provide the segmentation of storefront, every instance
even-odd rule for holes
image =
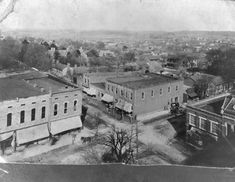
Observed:
[[[54,135],[67,131],[80,128],[82,127],[82,124],[80,116],[75,116],[77,117],[72,117],[56,121],[51,122],[50,131],[51,134]]]

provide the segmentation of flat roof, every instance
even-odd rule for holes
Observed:
[[[104,90],[105,88],[105,83],[103,82],[99,83],[93,83],[90,85],[94,85],[96,87]]]
[[[224,102],[224,98],[223,98],[219,100],[217,100],[214,102],[209,103],[205,105],[199,106],[200,108],[213,113],[221,115],[221,109]]]
[[[48,93],[51,89],[52,92],[63,90],[70,88],[74,88],[70,86],[69,85],[52,78],[53,77],[43,77],[45,78],[40,78],[32,79],[28,80],[28,83],[34,85],[36,85],[37,88],[44,88]]]
[[[13,100],[17,98],[26,98],[28,97],[42,95],[46,93],[44,92],[40,92],[42,91],[38,89],[33,87],[32,85],[27,84],[27,82],[23,80],[20,80],[12,78],[3,78],[1,79],[0,80],[0,101],[11,100]]]
[[[122,77],[108,78],[107,81],[132,89],[138,89],[150,87],[167,83],[173,82],[178,80],[180,79],[169,76],[152,73],[146,73],[148,74],[144,74],[134,75]]]

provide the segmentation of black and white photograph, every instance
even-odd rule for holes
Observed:
[[[229,0],[28,0],[0,0],[0,182],[113,182],[172,182],[223,182],[235,182],[235,0]]]

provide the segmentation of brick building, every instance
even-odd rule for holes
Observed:
[[[186,126],[187,132],[187,136],[189,140],[195,143],[201,142],[201,144],[205,143],[212,139],[218,140],[221,137],[227,136],[234,135],[235,115],[235,96],[228,93],[221,96],[216,97],[213,99],[206,99],[186,107],[187,111]]]
[[[123,110],[128,113],[139,116],[157,112],[169,109],[171,103],[176,102],[182,103],[183,99],[183,81],[177,78],[151,73],[146,74],[141,74],[126,76],[122,77],[108,78],[105,85],[106,93],[114,97],[115,99],[115,106],[118,108]]]
[[[0,143],[2,148],[6,146],[10,142],[13,146],[17,146],[47,138],[51,135],[55,135],[70,130],[82,127],[82,124],[80,119],[81,113],[82,99],[81,90],[70,84],[49,75],[42,74],[38,72],[32,72],[25,74],[17,75],[10,77],[0,79]]]

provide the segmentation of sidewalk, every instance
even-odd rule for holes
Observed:
[[[81,139],[80,141],[81,136],[89,136],[94,135],[94,132],[85,128],[80,132],[76,131],[69,133],[66,134],[60,137],[58,141],[53,145],[51,145],[48,139],[40,144],[33,144],[26,148],[24,148],[24,146],[22,151],[17,151],[9,155],[0,156],[6,161],[9,162],[23,161],[21,160],[38,155],[49,152],[49,151],[63,147],[68,145],[72,145],[73,139],[73,134],[76,134],[76,137],[74,143],[79,145],[82,144]]]

